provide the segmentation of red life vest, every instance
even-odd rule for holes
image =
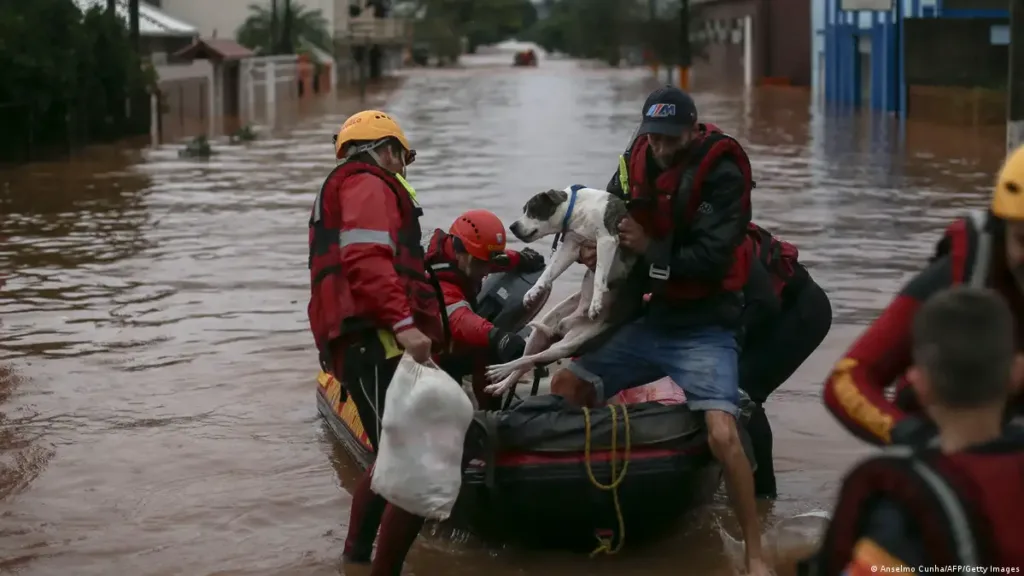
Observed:
[[[445,253],[445,243],[450,235],[439,229],[435,229],[425,243],[425,260],[428,273],[437,293],[440,306],[440,317],[443,325],[446,350],[450,350],[452,344],[449,323],[449,317],[457,310],[464,307],[472,310],[479,290],[479,285],[474,287],[471,281],[458,267],[456,262]],[[440,284],[441,282],[457,285],[462,292],[465,299],[445,305],[444,293]]]
[[[798,263],[799,252],[796,246],[773,236],[770,232],[752,222],[747,225],[747,234],[753,245],[754,256],[769,272],[772,282],[773,291],[777,297],[781,297],[785,288],[807,274]]]
[[[335,211],[330,221],[323,218],[325,203],[339,203],[340,191],[349,177],[359,173],[369,173],[383,180],[395,195],[401,215],[401,221],[393,261],[395,270],[408,298],[415,326],[435,342],[440,342],[443,336],[439,315],[438,297],[432,284],[426,274],[419,221],[422,209],[417,206],[405,186],[389,172],[369,163],[350,161],[339,165],[328,176],[318,195],[309,223],[309,264],[311,284],[310,323],[318,348],[323,352],[335,338],[371,329],[391,330],[390,326],[378,325],[364,314],[360,303],[355,301],[341,265],[339,236],[342,224],[339,211]],[[332,182],[336,184],[330,188],[326,185]]]
[[[1003,241],[992,229],[1000,223],[984,210],[976,210],[968,213],[966,217],[958,219],[949,225],[937,245],[932,260],[948,255],[951,263],[951,284],[968,284],[975,287],[988,286],[998,291],[1008,303],[1016,318],[1017,349],[1024,351],[1024,296],[1014,282],[1001,278],[1000,274],[993,275],[993,269],[1000,270],[1004,265],[995,261],[998,242]],[[897,384],[895,404],[905,411],[917,411],[920,407],[915,394],[904,378]],[[1024,414],[1024,394],[1020,394],[1008,407],[1008,414]]]
[[[459,269],[456,261],[445,252],[445,242],[451,236],[439,229],[435,229],[426,242],[425,251],[425,260],[428,270],[437,281],[457,285],[468,299],[473,299],[479,287],[475,289],[465,274]]]
[[[966,217],[958,219],[949,225],[937,245],[932,261],[946,255],[950,256],[952,273],[951,284],[969,283],[973,286],[980,287],[985,285],[991,269],[993,245],[994,239],[987,226],[987,212],[976,210],[969,213]]]
[[[847,475],[819,554],[802,567],[801,573],[828,576],[841,574],[850,560],[872,502],[881,496],[893,502],[912,518],[919,529],[927,564],[932,565],[990,566],[1024,566],[1024,538],[1020,537],[1020,510],[1024,510],[1024,439],[1019,428],[1011,427],[1008,435],[981,449],[944,456],[933,449],[915,452],[903,446],[886,448],[881,455],[868,459]]]
[[[931,262],[948,255],[951,263],[951,285],[957,285],[968,281],[977,286],[983,286],[989,272],[991,262],[993,241],[990,233],[986,231],[987,214],[983,211],[976,210],[952,222],[947,228],[936,246]],[[901,377],[896,383],[893,403],[902,410],[909,413],[920,412],[921,407],[914,391],[905,377]]]
[[[652,184],[647,178],[649,139],[642,137],[636,139],[631,147],[628,171],[629,214],[641,225],[654,242],[669,242],[674,250],[676,241],[684,235],[685,227],[701,209],[703,181],[719,159],[729,157],[737,163],[744,177],[745,185],[742,209],[750,213],[750,193],[754,186],[750,162],[741,145],[713,124],[700,124],[701,133],[687,160],[662,172]],[[716,284],[691,280],[670,280],[666,263],[651,262],[651,277],[664,282],[661,292],[669,299],[699,299],[722,291],[731,292],[742,290],[747,281],[753,257],[753,245],[748,237],[733,252],[733,262],[724,279]]]

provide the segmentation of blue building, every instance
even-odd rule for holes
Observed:
[[[1008,9],[964,8],[964,5],[993,5],[985,0],[975,0],[975,4],[955,0],[812,0],[812,83],[815,93],[829,104],[865,108],[899,114],[906,109],[907,93],[904,66],[904,20],[915,18],[992,18],[1005,19],[1007,25],[992,26],[992,44],[1001,44],[1008,41]],[[875,10],[843,10],[844,7],[869,7]]]

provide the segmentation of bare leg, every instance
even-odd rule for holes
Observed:
[[[737,347],[735,336],[731,331],[715,327],[693,329],[674,337],[659,341],[658,355],[652,359],[660,364],[661,370],[686,392],[688,406],[694,411],[702,411],[707,425],[709,446],[714,456],[722,466],[730,502],[742,529],[745,542],[748,573],[752,576],[769,576],[762,556],[760,521],[756,510],[752,470],[740,440],[736,418],[738,398],[738,382]]]
[[[754,492],[753,475],[750,464],[740,441],[735,417],[730,413],[709,409],[705,414],[710,448],[715,457],[723,466],[726,486],[730,501],[740,523],[745,541],[747,566],[752,574],[760,574],[755,566],[751,565],[752,560],[760,564],[759,568],[763,570],[760,522],[757,512]]]
[[[563,368],[554,374],[551,380],[551,394],[561,396],[572,405],[583,407],[594,407],[596,404],[596,391],[593,385],[579,378],[569,370]]]

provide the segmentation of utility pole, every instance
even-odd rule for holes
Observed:
[[[690,19],[689,0],[680,0],[680,40],[678,64],[679,72],[679,87],[684,90],[689,90],[689,74],[692,63],[692,55],[690,39]]]
[[[282,23],[281,46],[281,53],[290,54],[294,52],[291,42],[292,15],[291,8],[291,0],[284,0],[284,8],[282,17],[283,25]]]
[[[106,3],[106,11],[110,14],[115,14],[115,8],[116,0],[107,0]]]
[[[656,79],[658,77],[659,67],[659,56],[657,53],[657,46],[653,39],[656,33],[655,29],[657,12],[656,9],[656,0],[648,0],[649,13],[647,37],[649,38],[648,43],[648,49],[651,60],[650,65]]]
[[[1007,145],[1010,150],[1014,149],[1024,144],[1024,0],[1010,0],[1010,32],[1008,85],[1007,134]]]
[[[129,32],[130,44],[138,56],[141,52],[140,47],[139,20],[139,0],[129,0],[129,12],[128,16],[129,22]]]
[[[279,46],[278,39],[278,23],[277,0],[270,0],[270,13],[269,48],[270,54],[277,54]]]

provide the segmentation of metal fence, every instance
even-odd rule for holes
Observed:
[[[156,133],[158,142],[162,143],[175,141],[200,135],[208,135],[209,129],[210,104],[208,79],[204,77],[171,80],[159,83],[158,106]]]
[[[240,71],[239,110],[243,124],[260,124],[272,129],[280,125],[287,125],[297,118],[299,107],[299,58],[293,54],[280,56],[253,57],[241,61]]]

